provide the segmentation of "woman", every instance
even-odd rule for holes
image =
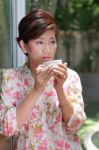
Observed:
[[[56,52],[57,46],[57,42],[58,30],[55,22],[53,17],[48,12],[41,10],[36,10],[26,15],[20,22],[19,25],[19,36],[17,39],[17,41],[22,50],[27,57],[27,62],[22,66],[16,69],[12,69],[2,70],[2,87],[1,96],[0,103],[1,101],[0,110],[0,125],[1,133],[7,136],[13,136],[14,140],[14,149],[21,150],[80,150],[81,147],[79,139],[76,133],[79,128],[85,119],[84,106],[82,97],[81,92],[81,85],[80,80],[78,74],[74,71],[68,68],[66,64],[50,65],[44,65],[44,62],[48,61],[53,60]]]

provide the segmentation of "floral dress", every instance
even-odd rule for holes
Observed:
[[[80,80],[78,74],[74,71],[68,68],[68,77],[64,84],[64,89],[66,93],[68,99],[72,104],[74,108],[74,113],[71,117],[68,122],[68,124],[65,124],[62,118],[62,114],[61,109],[59,106],[59,103],[56,92],[53,86],[53,81],[52,79],[48,82],[46,87],[43,93],[37,100],[27,119],[24,123],[22,127],[20,128],[17,127],[16,114],[16,109],[25,98],[28,93],[33,86],[35,81],[33,77],[32,76],[30,69],[28,68],[26,64],[16,69],[3,69],[1,70],[2,78],[1,82],[0,101],[0,133],[10,137],[11,136],[13,136],[13,150],[79,150],[81,149],[79,137],[77,135],[77,131],[80,127],[86,117],[84,111],[84,106],[82,96],[81,94],[82,90]]]

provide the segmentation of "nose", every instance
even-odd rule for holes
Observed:
[[[43,52],[45,53],[49,53],[50,51],[50,45],[49,44],[45,44],[43,48]]]

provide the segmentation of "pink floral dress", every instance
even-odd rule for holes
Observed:
[[[61,108],[60,109],[55,89],[54,89],[52,80],[49,81],[44,92],[43,93],[39,98],[35,104],[28,117],[21,128],[17,128],[16,113],[16,108],[24,99],[28,93],[31,88],[33,87],[34,81],[33,77],[32,77],[30,69],[25,65],[20,67],[16,69],[5,69],[1,70],[2,78],[1,88],[0,95],[0,133],[5,135],[8,136],[13,136],[13,150],[81,150],[80,141],[77,135],[77,131],[80,127],[86,117],[84,111],[84,106],[82,97],[81,92],[82,91],[81,86],[80,80],[78,74],[74,71],[68,68],[68,78],[64,84],[64,89],[67,95],[68,100],[70,100],[73,105],[74,109],[74,113],[71,117],[67,124],[63,123]]]

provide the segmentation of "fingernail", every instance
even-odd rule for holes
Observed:
[[[63,63],[66,65],[67,65],[67,62]]]

